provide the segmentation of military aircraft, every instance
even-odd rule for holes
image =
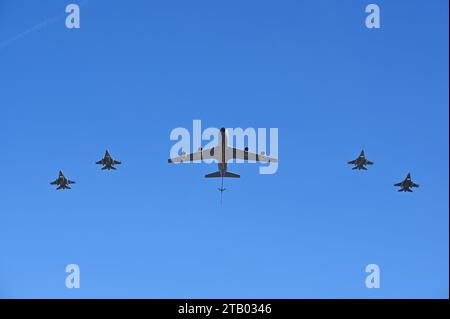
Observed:
[[[358,158],[354,160],[348,162],[348,164],[356,165],[351,169],[355,170],[356,169],[361,170],[366,170],[368,169],[364,166],[367,165],[373,165],[373,162],[366,159],[365,156],[364,150],[362,150]]]
[[[248,151],[250,150],[246,147],[242,150],[231,147],[228,144],[228,133],[225,128],[221,128],[219,132],[218,141],[218,145],[212,148],[206,149],[200,148],[197,152],[190,154],[183,153],[179,156],[168,160],[169,163],[175,163],[190,162],[208,159],[215,159],[218,163],[218,171],[216,172],[205,175],[205,178],[222,178],[222,186],[218,189],[221,193],[221,198],[224,191],[223,182],[223,178],[240,178],[240,175],[228,171],[228,166],[227,162],[232,159],[250,160],[260,162],[271,162],[275,163],[279,161],[275,158],[266,156],[264,151],[259,155]]]
[[[416,188],[420,186],[411,180],[411,175],[412,174],[408,173],[407,177],[401,182],[393,185],[395,186],[402,187],[397,191],[400,192],[413,192],[411,188]]]
[[[58,190],[70,189],[72,188],[67,185],[74,184],[75,184],[75,182],[70,180],[65,177],[62,171],[59,171],[59,178],[49,184],[53,185],[57,185],[59,186],[55,189]]]
[[[95,163],[98,165],[103,165],[102,170],[115,170],[117,169],[113,166],[121,164],[121,162],[114,160],[109,153],[107,149],[106,151],[103,159]]]
[[[226,177],[231,178],[239,178],[241,175],[229,172],[227,162],[231,159],[235,159],[250,160],[260,162],[271,162],[275,163],[279,160],[266,156],[264,151],[259,155],[248,151],[248,146],[243,150],[238,149],[228,146],[228,133],[225,128],[221,128],[219,134],[219,141],[218,145],[212,148],[208,149],[199,148],[197,152],[190,154],[183,153],[179,156],[168,160],[169,163],[175,163],[190,162],[208,159],[215,159],[218,163],[218,171],[216,172],[205,175],[205,178],[222,178]]]

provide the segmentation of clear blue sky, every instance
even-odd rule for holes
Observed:
[[[368,1],[249,1],[116,1],[90,0],[81,10],[81,30],[66,30],[64,20],[65,1],[0,0],[0,82],[0,297],[115,298],[204,298],[216,297],[295,298],[447,298],[449,293],[449,216],[448,1],[375,1],[381,8],[381,30],[367,30],[364,23]],[[204,174],[216,171],[216,165],[169,165],[170,131],[178,126],[190,128],[194,119],[201,119],[204,127],[279,127],[279,169],[276,175],[259,175],[257,164],[235,164],[229,170],[243,175],[240,180],[227,180],[223,207],[219,206],[218,180],[204,180]],[[81,289],[65,289],[65,267],[73,262],[81,267]],[[365,289],[365,265],[373,263],[381,267],[381,289]],[[352,171],[345,162],[355,158],[363,147],[375,165],[366,172]],[[124,164],[115,172],[100,171],[95,164],[107,149]],[[49,185],[60,169],[77,182],[72,191],[56,191]],[[409,171],[421,187],[412,194],[398,193],[392,184],[401,181]]]

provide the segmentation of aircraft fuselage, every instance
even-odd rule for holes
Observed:
[[[228,145],[228,134],[225,128],[221,128],[219,136],[220,154],[220,159],[218,164],[218,168],[222,175],[224,175],[227,170],[226,151],[226,149]]]

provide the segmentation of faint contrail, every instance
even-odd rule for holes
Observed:
[[[15,41],[31,33],[40,29],[45,26],[56,22],[57,21],[66,17],[65,13],[48,19],[41,22],[32,27],[5,41],[0,43],[0,49],[4,48],[5,47]],[[80,4],[79,5],[80,7],[84,6],[88,4],[89,0],[85,0]]]

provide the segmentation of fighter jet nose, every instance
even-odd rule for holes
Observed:
[[[225,132],[226,129],[222,127],[220,130],[220,132]]]

